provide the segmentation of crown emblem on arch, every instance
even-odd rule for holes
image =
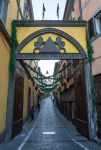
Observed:
[[[62,41],[61,37],[58,36],[56,39],[56,41],[53,41],[50,36],[46,42],[42,40],[44,39],[40,36],[40,38],[39,36],[37,40],[34,44],[35,48],[34,47],[33,53],[35,53],[38,49],[40,52],[41,53],[46,53],[44,52],[48,53],[46,52],[51,53],[58,53],[62,51],[64,52],[62,53],[66,53],[65,44],[66,43]]]

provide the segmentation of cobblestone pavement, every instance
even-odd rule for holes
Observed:
[[[101,147],[98,145],[94,143],[89,141],[84,137],[79,134],[76,130],[73,124],[64,117],[63,117],[57,109],[53,104],[50,97],[49,98],[45,98],[41,103],[41,108],[39,116],[34,125],[30,130],[26,137],[23,140],[16,149],[13,144],[12,150],[16,150],[14,149],[21,150],[101,150]],[[5,149],[0,149],[0,150],[4,150]]]

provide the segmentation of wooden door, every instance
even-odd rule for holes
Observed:
[[[13,116],[13,120],[12,133],[12,137],[14,137],[21,132],[23,123],[23,99],[24,83],[24,71],[22,67],[17,63],[17,68],[15,82],[15,86],[14,101],[14,105]]]
[[[82,64],[78,64],[80,65],[76,66],[74,73],[74,79],[75,95],[75,109],[74,118],[74,122],[78,131],[83,135],[89,137],[88,127],[87,110],[86,95],[85,77],[84,70],[84,65]]]
[[[98,130],[98,133],[97,134],[100,139],[101,137],[101,74],[94,77],[95,86],[96,96],[96,102],[97,116]]]

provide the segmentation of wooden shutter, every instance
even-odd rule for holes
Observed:
[[[94,18],[91,18],[88,22],[88,30],[89,36],[90,38],[94,37],[95,33],[94,26]]]

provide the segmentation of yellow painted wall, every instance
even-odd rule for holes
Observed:
[[[35,87],[34,89],[33,84],[31,80],[27,78],[29,77],[25,74],[24,81],[24,97],[23,101],[24,99],[23,104],[23,119],[27,118],[27,114],[28,116],[27,111],[28,97],[28,89],[31,88],[31,108],[33,105],[33,103],[35,107],[37,104],[37,96],[36,98],[37,92],[35,91]],[[34,69],[35,65],[35,62],[33,61],[32,60],[31,65]],[[25,61],[25,62],[29,64],[29,60]],[[32,76],[33,76],[33,72],[30,72]]]
[[[38,92],[34,89],[36,88],[33,88],[34,96],[34,106],[36,107],[38,103]]]
[[[6,117],[7,99],[8,91],[9,73],[9,65],[10,53],[10,49],[1,32],[0,33],[0,132],[1,134],[4,130],[5,132]]]
[[[33,105],[33,103],[35,107],[36,105],[36,100],[37,102],[36,97],[36,91],[34,89],[32,81],[30,80],[26,74],[25,73],[24,82],[24,91],[23,104],[23,119],[26,119],[28,115],[27,112],[28,96],[28,91],[30,87],[31,89],[31,108]],[[33,93],[34,93],[35,94],[33,94]],[[34,95],[34,98],[33,96]]]
[[[33,105],[33,84],[31,80],[29,80],[28,83],[28,85],[31,89],[31,108]]]
[[[70,35],[80,43],[83,48],[84,48],[85,52],[87,52],[86,43],[86,31],[85,27],[53,27],[55,28],[65,32],[66,33],[68,33]],[[46,28],[44,27],[22,27],[24,28],[20,27],[17,30],[17,38],[19,43],[20,43],[28,36],[32,33],[41,29]],[[76,48],[75,48],[73,44],[72,44],[68,41],[66,41],[63,37],[62,39],[65,43],[65,47],[67,52],[69,53],[74,52],[72,53],[76,53],[78,52]],[[34,39],[27,44],[22,50],[21,52],[24,53],[22,52],[27,53],[32,53],[34,48],[33,44],[36,40],[37,42],[37,38]],[[42,35],[44,41],[46,41],[49,37],[53,37],[51,38],[56,41],[56,39],[57,35],[55,34],[50,34],[52,33],[48,34]]]
[[[25,73],[24,82],[24,90],[23,103],[23,118],[24,120],[27,116],[27,110],[28,96],[28,78],[26,74]]]
[[[12,20],[16,20],[17,18],[18,7],[17,4],[16,0],[9,0],[8,6],[7,17],[6,24],[6,28],[9,34],[11,35],[11,26]]]

